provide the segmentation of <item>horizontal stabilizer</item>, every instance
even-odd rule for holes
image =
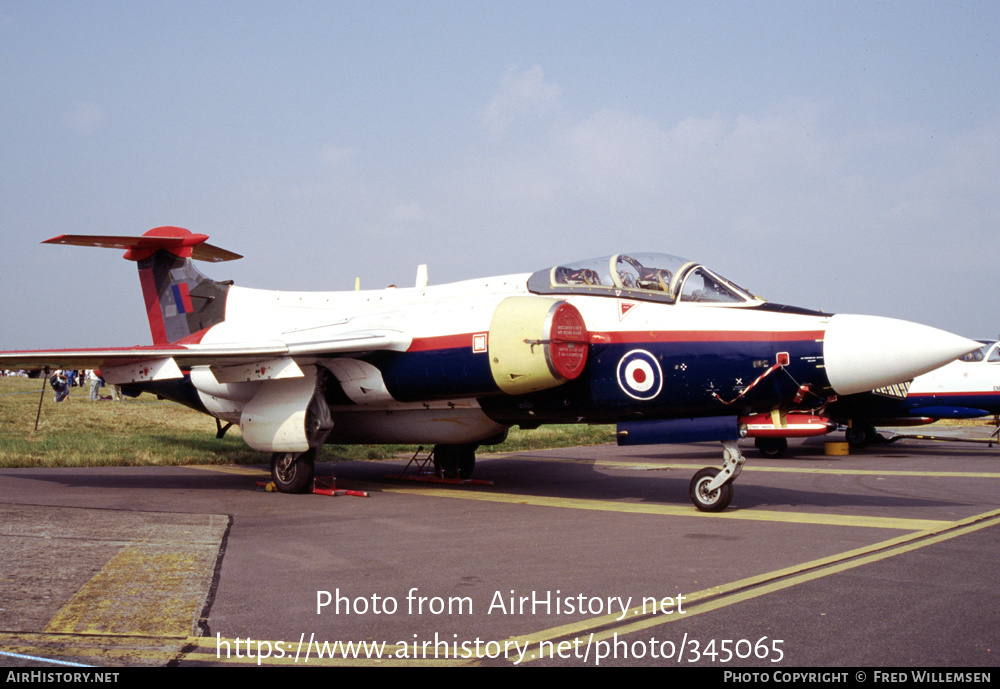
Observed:
[[[240,255],[206,243],[208,235],[196,234],[182,228],[165,226],[152,229],[141,236],[71,235],[62,235],[43,241],[46,243],[105,248],[114,248],[126,250],[125,259],[138,261],[150,256],[158,250],[165,250],[180,257],[211,262],[217,262],[240,259]]]

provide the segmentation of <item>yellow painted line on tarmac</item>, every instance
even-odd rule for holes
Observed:
[[[70,658],[96,665],[163,666],[173,662],[258,666],[370,666],[380,664],[388,666],[436,666],[475,663],[475,658],[451,658],[442,652],[439,656],[431,644],[426,647],[369,641],[331,641],[319,640],[311,645],[308,654],[304,646],[299,651],[299,641],[251,640],[249,652],[246,638],[198,637],[164,637],[0,632],[0,650],[7,654],[18,654],[41,660]]]
[[[743,471],[754,473],[790,473],[865,476],[893,476],[900,477],[905,476],[935,478],[1000,478],[1000,471],[994,472],[940,471],[912,470],[874,470],[780,467],[765,467],[750,465],[745,465]]]
[[[1000,525],[1000,509],[950,523],[947,527],[902,536],[805,563],[710,588],[684,596],[685,614],[656,614],[639,607],[630,608],[624,616],[614,613],[521,636],[511,639],[523,645],[527,643],[536,651],[526,662],[554,655],[562,642],[566,651],[595,643],[646,630],[778,591],[949,540],[981,529]],[[628,616],[640,618],[629,622]],[[547,655],[539,651],[544,649],[550,651]],[[680,648],[677,652],[684,653],[686,649]]]
[[[811,467],[778,467],[760,466],[748,461],[744,466],[743,472],[758,473],[784,473],[846,475],[901,476],[959,478],[987,478],[1000,479],[1000,469],[992,472],[972,471],[885,470],[821,468]],[[670,470],[679,470],[690,471],[701,466],[698,462],[661,462],[653,460],[638,460],[629,458],[593,460],[593,459],[503,454],[483,455],[483,459],[514,459],[526,461],[592,465],[623,469],[633,469],[643,471]],[[185,468],[222,473],[252,476],[269,475],[269,469],[261,465],[190,465]]]
[[[161,666],[173,662],[258,666],[370,666],[380,664],[393,667],[459,665],[476,663],[477,659],[447,653],[430,643],[390,643],[369,640],[335,641],[312,639],[307,635],[296,641],[229,638],[219,636],[171,638],[132,636],[82,635],[0,632],[0,650],[9,655],[18,654],[41,660],[70,658],[89,661],[94,664]]]
[[[90,661],[86,664],[120,666],[124,665],[139,666],[162,666],[179,657],[185,646],[189,644],[190,638],[172,638],[43,633],[31,632],[0,632],[0,647],[6,654],[18,654],[32,658],[63,661],[68,658]]]
[[[304,634],[301,639],[293,641],[278,641],[250,640],[250,653],[247,652],[247,639],[236,639],[221,637],[208,637],[192,638],[183,658],[184,662],[218,662],[228,664],[273,666],[361,666],[384,665],[388,667],[470,664],[478,659],[470,658],[449,657],[447,653],[440,653],[429,643],[418,642],[416,646],[410,643],[401,644],[370,640],[337,641],[316,639]]]
[[[765,510],[733,510],[716,513],[701,512],[691,505],[670,505],[564,498],[422,487],[418,488],[382,488],[382,492],[524,505],[635,514],[717,519],[727,519],[835,526],[843,526],[922,531],[950,526],[953,521],[797,512]]]
[[[269,469],[261,465],[190,465],[185,468],[196,469],[221,473],[252,476],[269,476]]]
[[[958,478],[989,478],[1000,479],[1000,469],[992,472],[948,471],[843,469],[815,467],[779,467],[761,466],[749,461],[743,467],[743,473],[789,473],[843,475],[908,476]],[[517,458],[531,461],[594,465],[623,469],[634,469],[642,471],[669,470],[675,469],[688,471],[695,470],[702,465],[695,461],[683,463],[675,462],[662,462],[654,460],[637,460],[628,458],[616,459],[592,460],[579,458],[546,457],[540,456],[526,456]]]
[[[759,472],[817,474],[865,476],[913,477],[936,478],[1000,478],[1000,472],[978,472],[944,471],[896,470],[865,470],[857,469],[851,470],[829,469],[800,468],[750,467],[749,472]],[[748,471],[745,466],[744,471]]]

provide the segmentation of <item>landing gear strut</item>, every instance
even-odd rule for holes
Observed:
[[[745,459],[739,449],[735,440],[722,441],[724,458],[723,465],[721,470],[709,467],[698,471],[692,479],[689,488],[689,494],[693,503],[699,510],[709,512],[718,512],[724,510],[731,502],[733,495],[733,487],[732,483],[741,472]]]

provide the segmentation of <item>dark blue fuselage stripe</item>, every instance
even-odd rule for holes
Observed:
[[[543,392],[514,396],[500,394],[491,374],[488,353],[473,353],[469,347],[393,354],[382,353],[367,358],[382,370],[388,391],[400,402],[477,396],[485,406],[502,412],[504,418],[546,419],[550,417],[561,420],[575,416],[627,419],[634,411],[657,416],[690,413],[732,413],[720,400],[732,400],[775,362],[776,352],[788,352],[791,363],[766,380],[741,405],[776,405],[791,397],[800,385],[810,385],[819,394],[829,386],[823,367],[822,342],[797,340],[784,342],[660,342],[592,344],[587,366],[579,379]],[[626,355],[637,350],[648,353],[657,363],[663,378],[660,393],[647,401],[628,394],[619,381],[619,365]],[[655,366],[644,367],[637,375],[656,374]]]

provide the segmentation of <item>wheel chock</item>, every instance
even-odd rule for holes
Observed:
[[[363,491],[343,489],[337,489],[335,485],[335,477],[315,479],[312,490],[313,494],[335,497],[344,495],[356,497],[370,497],[369,491]],[[273,481],[255,481],[257,491],[273,492],[277,492],[277,488]]]

